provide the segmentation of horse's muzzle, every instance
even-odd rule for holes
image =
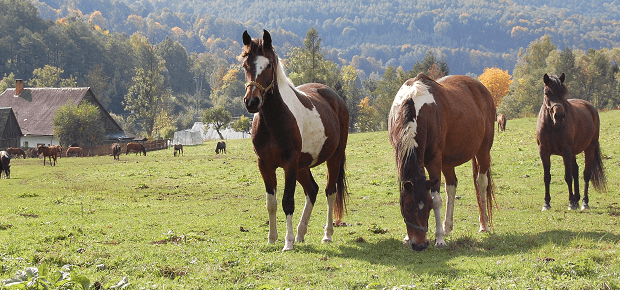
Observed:
[[[257,113],[259,110],[262,104],[261,98],[260,97],[252,96],[254,97],[244,98],[244,103],[246,108],[249,113]]]
[[[413,242],[410,243],[412,250],[417,251],[422,251],[426,250],[429,246],[429,242],[427,239],[426,243],[420,245],[416,244]]]

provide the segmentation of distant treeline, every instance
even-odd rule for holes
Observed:
[[[430,50],[440,58],[445,58],[454,74],[481,73],[485,67],[497,67],[511,71],[515,66],[518,49],[547,34],[558,47],[584,50],[617,47],[620,43],[620,9],[618,4],[610,4],[605,1],[548,1],[518,0],[494,1],[488,0],[380,1],[362,0],[340,1],[318,0],[311,3],[307,1],[235,1],[221,0],[209,1],[191,0],[160,1],[104,0],[100,1],[62,0],[50,0],[41,2],[33,0],[43,18],[54,20],[76,15],[105,30],[130,34],[141,32],[156,43],[163,41],[167,35],[185,47],[188,52],[208,52],[232,61],[240,46],[238,42],[242,31],[249,28],[255,36],[265,28],[274,33],[274,41],[283,53],[291,47],[300,46],[306,32],[313,26],[320,32],[326,58],[341,64],[351,64],[361,72],[360,77],[367,77],[372,73],[380,73],[389,66],[401,66],[408,70]]]

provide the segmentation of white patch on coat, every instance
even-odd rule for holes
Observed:
[[[424,207],[425,206],[423,202],[421,202],[418,204],[419,210],[422,210]]]
[[[279,90],[283,100],[293,115],[299,129],[302,139],[302,147],[301,152],[306,153],[311,155],[313,160],[311,166],[316,164],[319,154],[322,149],[326,139],[325,128],[320,115],[315,106],[310,109],[306,108],[297,97],[296,93],[306,96],[304,93],[296,89],[290,80],[286,77],[282,61],[278,61],[277,78]]]
[[[258,77],[269,64],[270,63],[269,59],[263,56],[258,56],[254,62],[256,71],[255,79],[259,78]]]
[[[390,122],[392,123],[396,122],[397,112],[408,99],[413,100],[415,109],[415,116],[414,120],[410,121],[401,133],[401,142],[408,148],[417,148],[418,144],[415,140],[417,129],[417,118],[422,107],[426,104],[431,104],[436,103],[433,96],[430,92],[427,85],[418,80],[411,85],[403,84],[397,93],[393,102],[390,113],[391,118]]]

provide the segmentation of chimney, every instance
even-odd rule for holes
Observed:
[[[16,79],[15,82],[15,96],[19,96],[22,91],[24,90],[24,86],[23,81],[22,79]]]

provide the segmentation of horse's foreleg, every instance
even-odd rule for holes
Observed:
[[[539,154],[542,162],[544,174],[545,194],[545,199],[544,197],[545,202],[542,208],[542,212],[551,209],[550,202],[551,199],[549,189],[551,179],[550,168],[550,155],[547,153],[543,152],[542,148],[539,149]]]
[[[295,187],[297,181],[296,176],[297,168],[285,168],[285,184],[282,201],[282,207],[286,217],[286,227],[285,244],[282,250],[283,251],[293,250],[294,238],[292,219],[295,207],[294,200]],[[296,162],[292,164],[297,164]]]
[[[579,186],[579,179],[578,177],[579,169],[578,165],[576,161],[576,156],[573,157],[572,176],[572,181],[574,184],[574,193],[573,200],[577,208],[575,208],[576,210],[579,206],[580,195]]]
[[[318,186],[313,178],[309,169],[305,169],[297,172],[297,180],[302,186],[305,192],[306,200],[303,212],[297,228],[297,235],[295,239],[296,242],[303,242],[308,226],[310,217],[315,203],[318,190]]]
[[[458,181],[453,167],[451,168],[445,168],[442,170],[446,181],[445,188],[447,196],[446,207],[445,219],[443,225],[443,230],[447,236],[453,229],[453,217],[455,201],[456,191]],[[435,197],[432,199],[435,200]]]
[[[565,170],[565,176],[564,174],[566,184],[567,184],[569,192],[569,210],[577,210],[578,208],[578,203],[579,202],[575,201],[575,196],[573,190],[573,177],[572,179],[573,173],[572,166],[573,164],[574,156],[571,155],[570,152],[566,152],[563,154],[563,158]]]
[[[262,176],[265,185],[266,191],[266,205],[269,218],[269,224],[268,243],[275,243],[278,237],[276,221],[277,203],[276,193],[277,181],[275,171],[275,169],[268,169],[259,159],[258,163],[260,172]]]

